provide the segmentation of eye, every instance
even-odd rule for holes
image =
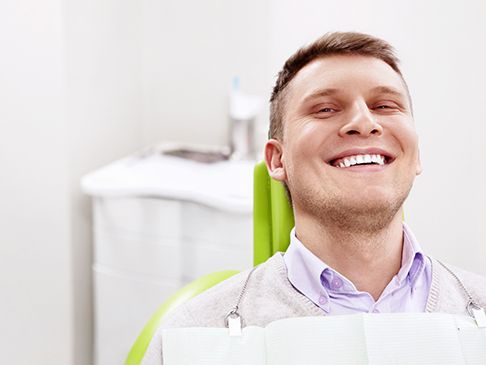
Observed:
[[[309,108],[309,114],[311,114],[316,118],[318,118],[323,119],[332,117],[339,113],[342,110],[340,106],[333,102],[324,101],[317,104]]]
[[[324,108],[320,108],[317,112],[318,113],[331,113],[336,111],[337,110],[331,107],[322,107]]]
[[[376,104],[373,109],[375,110],[392,111],[398,110],[400,109],[398,105],[392,102],[381,102]]]

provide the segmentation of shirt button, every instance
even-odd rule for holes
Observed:
[[[341,279],[337,277],[335,277],[334,279],[333,277],[331,284],[334,289],[340,289],[342,287],[343,283]]]
[[[326,296],[325,295],[321,295],[319,298],[319,304],[323,305],[327,303],[327,301],[328,301]]]

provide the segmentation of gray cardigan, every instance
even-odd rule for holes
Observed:
[[[290,317],[319,316],[326,314],[310,300],[294,288],[288,279],[287,272],[282,253],[277,253],[264,263],[257,267],[251,275],[246,289],[240,303],[239,310],[243,326],[253,325],[263,327],[276,320]],[[250,271],[249,269],[230,278],[201,294],[174,310],[163,323],[151,341],[141,365],[162,365],[162,329],[180,327],[225,327],[224,319],[228,312],[235,306]],[[486,278],[448,265],[467,290],[463,289],[457,279],[436,260],[432,259],[432,282],[426,306],[426,312],[438,312],[454,314],[468,314],[466,309],[469,299],[466,290],[481,307],[486,308]]]

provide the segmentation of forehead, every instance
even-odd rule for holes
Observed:
[[[292,103],[299,103],[304,101],[306,97],[321,90],[330,89],[336,90],[343,93],[365,93],[371,90],[377,90],[381,88],[389,88],[407,96],[407,91],[402,77],[385,62],[374,57],[354,55],[336,55],[322,57],[312,61],[300,70],[288,85],[287,97],[287,101],[292,100]]]

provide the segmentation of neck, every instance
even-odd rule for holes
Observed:
[[[387,285],[398,272],[401,266],[403,239],[402,215],[400,210],[389,223],[379,229],[377,225],[371,225],[369,230],[363,228],[354,230],[320,222],[310,219],[296,219],[296,236],[310,251],[329,266],[349,279],[355,285],[358,290],[368,292],[377,300]]]

